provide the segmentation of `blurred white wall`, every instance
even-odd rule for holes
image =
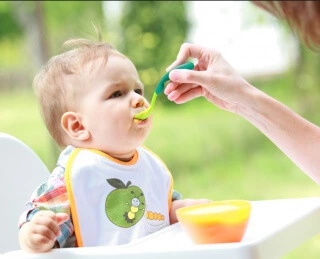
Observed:
[[[187,41],[216,49],[220,51],[236,70],[246,77],[271,75],[280,73],[285,70],[291,64],[295,62],[297,55],[297,43],[294,37],[290,34],[285,34],[275,17],[258,7],[247,1],[188,1],[190,18],[192,22],[192,27],[189,35]],[[263,22],[258,23],[258,19],[263,19]]]

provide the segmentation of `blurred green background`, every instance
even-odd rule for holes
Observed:
[[[110,42],[133,60],[145,85],[147,97],[151,97],[154,87],[166,68],[175,58],[181,44],[185,40],[191,25],[187,13],[187,1],[125,1],[118,27],[105,15],[103,2],[99,1],[2,1],[0,7],[0,131],[16,136],[30,146],[41,158],[51,171],[54,166],[60,149],[53,143],[42,122],[31,86],[34,75],[42,64],[51,56],[61,52],[61,45],[65,40],[76,37],[95,37],[92,23],[101,29],[103,39]],[[319,186],[310,179],[298,168],[265,137],[245,120],[235,115],[218,109],[201,98],[185,104],[177,105],[171,103],[163,96],[159,96],[154,115],[152,131],[145,144],[160,156],[171,171],[175,180],[175,187],[184,197],[207,198],[215,200],[226,199],[243,199],[254,200],[308,197],[318,196],[320,192]],[[320,56],[301,45],[299,45],[299,59],[282,74],[247,79],[250,83],[284,103],[301,115],[320,126],[319,106],[320,102]],[[289,259],[320,258],[320,234],[299,247],[283,258]],[[279,23],[284,32],[290,33],[286,25]],[[260,17],[251,22],[262,23],[267,22]]]

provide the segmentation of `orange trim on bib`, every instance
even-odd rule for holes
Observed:
[[[131,160],[126,162],[113,157],[102,151],[95,149],[84,148],[83,150],[87,150],[100,155],[118,164],[125,165],[133,165],[137,162],[138,158],[138,153],[136,150]]]
[[[82,149],[77,148],[72,151],[72,152],[66,166],[65,173],[65,180],[67,191],[68,196],[70,204],[72,219],[73,224],[76,238],[78,247],[83,247],[83,242],[80,230],[79,221],[77,213],[76,205],[73,192],[71,180],[71,168],[76,156],[81,150]]]

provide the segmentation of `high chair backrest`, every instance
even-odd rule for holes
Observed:
[[[26,203],[37,186],[49,176],[49,172],[46,166],[32,149],[20,140],[10,135],[4,133],[0,133],[0,194],[0,204],[1,208],[0,217],[0,253],[4,253],[10,251],[20,249],[18,238],[18,223],[19,217],[25,209]]]

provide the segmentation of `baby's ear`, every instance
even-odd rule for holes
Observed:
[[[90,133],[89,132],[83,125],[79,114],[74,112],[67,112],[62,115],[61,122],[62,127],[64,130],[72,139],[81,141],[86,140],[90,137]]]

